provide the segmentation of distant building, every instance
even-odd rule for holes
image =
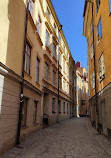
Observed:
[[[91,0],[89,2],[85,0],[84,12],[83,17],[84,15],[84,24],[83,35],[87,38],[88,58],[88,64],[89,84],[90,105],[91,113],[91,119],[92,125],[94,125],[98,131],[103,133],[106,135],[111,137],[111,0],[93,0],[91,4]]]
[[[89,103],[88,88],[88,76],[86,68],[82,67],[81,68],[81,64],[82,63],[78,62],[76,64],[76,97],[77,99],[76,106],[77,104],[76,109],[76,113],[77,117],[81,116],[85,116],[89,115]]]

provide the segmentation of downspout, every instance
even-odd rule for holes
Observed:
[[[95,38],[94,34],[95,36],[94,32],[95,34],[94,29],[94,19],[93,15],[94,3],[92,3],[92,19],[93,33],[93,43],[94,57],[94,64],[95,78],[95,100],[96,114],[97,115],[96,118],[97,122],[96,123],[96,128],[98,131],[98,125],[99,121],[98,123],[99,119],[99,111],[98,113],[99,110],[97,104],[98,99],[97,96],[97,87],[96,78],[97,80],[96,71],[96,66],[95,53]]]
[[[25,23],[25,27],[24,42],[23,56],[22,69],[22,81],[20,83],[20,98],[19,109],[18,124],[17,130],[16,143],[14,144],[19,145],[20,143],[20,131],[21,127],[22,113],[23,99],[23,95],[24,81],[24,72],[25,58],[26,43],[27,30],[28,22],[28,14],[29,4],[28,0],[27,1],[26,16]]]

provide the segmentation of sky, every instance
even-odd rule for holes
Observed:
[[[63,25],[63,31],[66,38],[66,40],[70,49],[72,55],[75,61],[75,62],[80,61],[82,67],[86,67],[87,69],[87,42],[86,37],[83,36],[83,16],[84,4],[85,0],[52,0],[53,5],[59,20],[61,25]]]

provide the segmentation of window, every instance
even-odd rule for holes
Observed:
[[[61,100],[59,100],[59,113],[61,113]]]
[[[46,46],[49,47],[49,34],[47,30],[46,31]]]
[[[93,21],[91,19],[91,27],[90,25],[91,29],[91,34],[93,30]]]
[[[33,114],[33,124],[37,123],[37,101],[34,101]]]
[[[94,90],[95,86],[95,72],[93,70],[92,77],[92,87]]]
[[[25,97],[23,100],[22,113],[21,126],[22,127],[26,126],[27,112],[27,99]]]
[[[54,30],[56,33],[56,25],[54,23]]]
[[[48,7],[47,9],[47,15],[50,20],[50,13]]]
[[[55,98],[52,98],[52,113],[55,113]]]
[[[98,41],[99,42],[100,42],[100,40],[102,36],[102,21],[100,16],[99,22],[97,28]],[[98,44],[99,44],[99,43],[98,43]]]
[[[91,50],[91,60],[93,58],[94,54],[94,46],[92,41]]]
[[[61,44],[61,35],[59,33],[59,41]]]
[[[33,15],[33,0],[29,0],[29,10],[31,15]]]
[[[109,0],[109,11],[111,14],[111,0]]]
[[[39,14],[38,16],[38,20],[37,31],[40,36],[41,28],[41,20]]]
[[[30,75],[30,62],[31,58],[30,60],[31,56],[31,47],[28,43],[28,41],[26,45],[25,56],[25,62],[24,71],[28,74]]]
[[[100,1],[102,0],[96,0],[96,8],[97,12],[98,12],[100,4]]]
[[[104,61],[104,55],[103,52],[99,60],[99,69],[100,81],[102,81],[103,80],[105,76],[105,72]]]
[[[56,46],[53,42],[53,56],[56,57]]]
[[[63,70],[65,73],[65,60],[63,58]]]
[[[63,112],[65,115],[65,102],[63,102]]]
[[[78,82],[79,80],[79,75],[78,77]]]
[[[49,67],[47,63],[45,61],[45,78],[48,80],[49,75],[48,77],[49,70]]]
[[[40,62],[38,58],[37,57],[36,64],[36,82],[39,83],[39,62]]]
[[[78,92],[79,90],[79,84],[78,86]]]
[[[56,73],[57,72],[53,71],[53,83],[55,86],[56,77]]]

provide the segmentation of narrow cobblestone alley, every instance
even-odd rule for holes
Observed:
[[[2,158],[111,158],[111,143],[103,135],[99,135],[95,129],[91,126],[89,118],[74,118],[61,122],[60,124],[56,124],[48,128],[43,129],[37,132],[30,136],[27,140],[22,143],[21,144],[21,148],[14,148],[1,157]]]

